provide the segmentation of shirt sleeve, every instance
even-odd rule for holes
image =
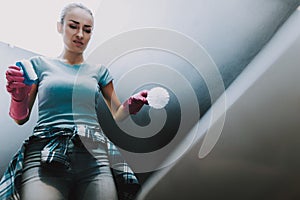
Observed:
[[[40,57],[41,56],[33,56],[35,57],[31,57],[29,60],[31,63],[36,74],[38,78],[37,82],[39,82],[41,71],[40,72],[40,67],[39,67],[41,62]]]
[[[100,67],[99,74],[99,78],[98,82],[100,86],[104,87],[105,86],[113,80],[113,78],[110,73],[108,69],[105,66],[101,65]]]

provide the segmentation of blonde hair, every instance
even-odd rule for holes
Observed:
[[[68,4],[62,9],[60,17],[60,23],[63,24],[64,22],[65,17],[69,11],[70,11],[75,8],[80,8],[88,12],[92,17],[93,19],[93,14],[91,10],[87,7],[81,3],[70,3]]]

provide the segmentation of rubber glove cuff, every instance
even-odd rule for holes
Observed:
[[[28,103],[28,96],[21,101],[17,101],[13,99],[15,98],[11,98],[11,103],[10,107],[9,114],[13,119],[17,120],[21,120],[25,119],[28,115],[29,114]]]

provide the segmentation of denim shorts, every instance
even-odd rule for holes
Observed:
[[[105,145],[99,142],[93,142],[93,144],[87,144],[86,142],[82,142],[78,135],[69,142],[66,155],[70,158],[70,167],[66,168],[53,166],[48,166],[48,167],[41,163],[41,152],[50,139],[44,139],[32,137],[26,147],[23,172],[22,177],[21,199],[27,200],[42,199],[70,199],[74,200],[78,199],[117,199],[117,194],[109,163]],[[91,145],[87,148],[85,147]]]

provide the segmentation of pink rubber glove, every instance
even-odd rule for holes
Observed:
[[[144,104],[147,104],[148,106],[148,102],[146,98],[148,93],[147,89],[133,95],[127,100],[123,103],[123,106],[128,110],[130,114],[135,114],[140,111],[140,110]]]
[[[23,73],[18,66],[9,66],[6,72],[7,85],[6,86],[7,91],[11,94],[11,101],[9,114],[12,118],[16,120],[20,120],[24,119],[28,116],[29,110],[28,105],[29,93],[32,87],[23,83],[24,80]]]

